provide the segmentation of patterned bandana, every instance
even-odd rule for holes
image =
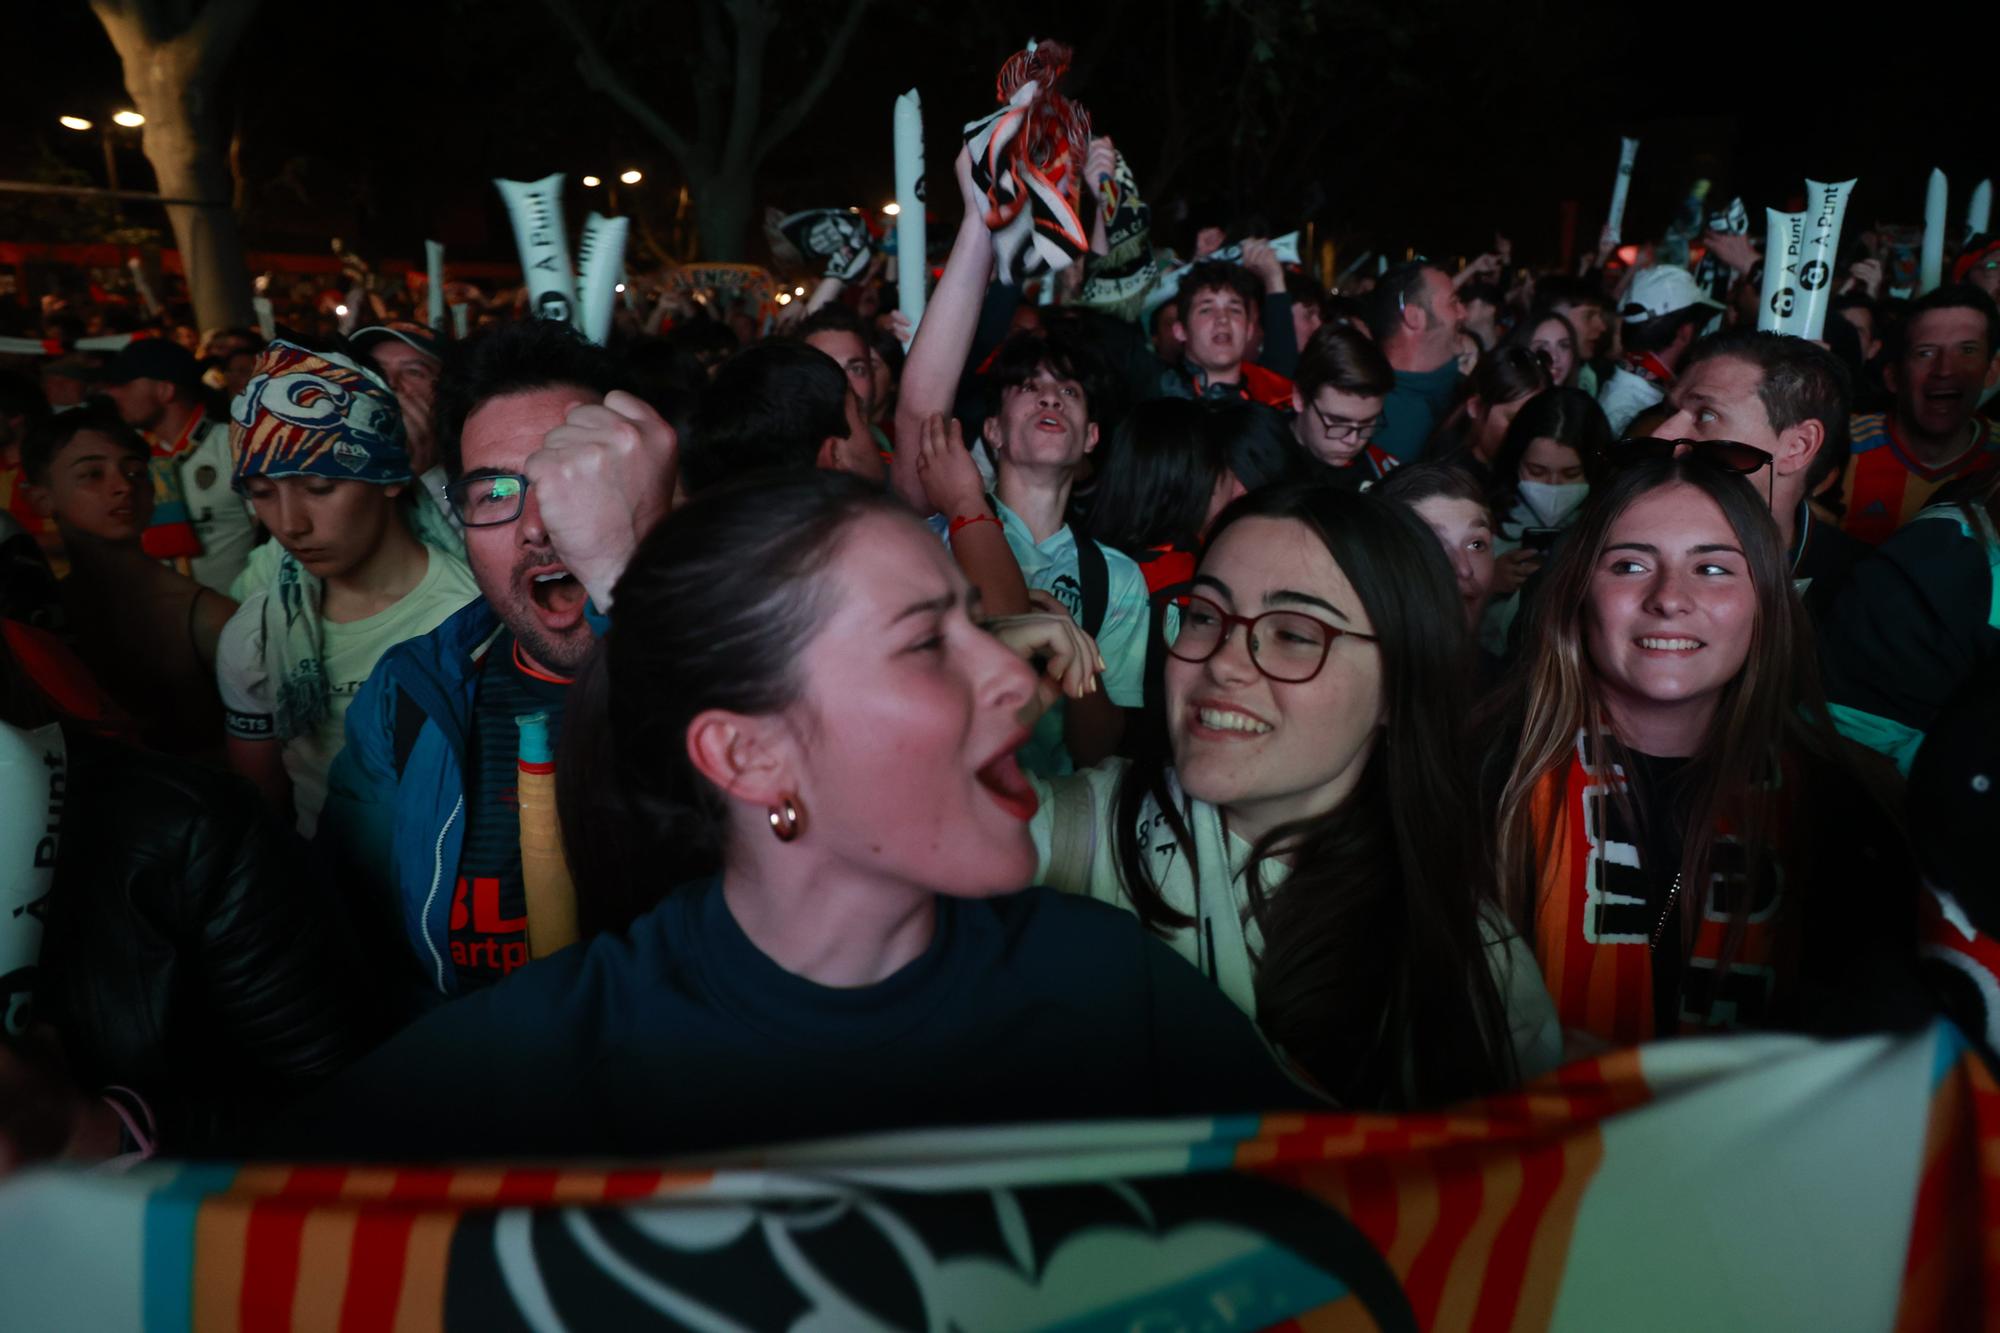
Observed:
[[[988,198],[987,226],[993,231],[997,265],[1001,280],[1013,286],[1036,274],[1061,272],[1087,250],[1090,240],[1078,213],[1082,156],[1089,139],[1089,112],[1055,91],[1071,60],[1068,47],[1044,41],[1008,59],[996,82],[1002,110],[965,127],[973,182]]]
[[[312,475],[389,485],[412,479],[401,414],[393,393],[379,378],[342,355],[310,351],[281,339],[271,342],[257,362],[251,380],[232,405],[231,438],[234,489],[243,491],[246,477]]]

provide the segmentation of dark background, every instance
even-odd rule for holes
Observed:
[[[991,109],[993,73],[1031,32],[1072,42],[1079,59],[1069,89],[1131,158],[1163,241],[1185,243],[1175,205],[1230,218],[1239,230],[1286,231],[1309,217],[1351,257],[1363,248],[1477,254],[1499,228],[1531,262],[1556,257],[1561,200],[1578,201],[1578,245],[1590,244],[1604,215],[1621,133],[1642,137],[1624,236],[1655,236],[1695,176],[1713,178],[1715,201],[1741,194],[1761,236],[1762,208],[1802,198],[1802,180],[1859,177],[1846,234],[1879,220],[1921,221],[1925,175],[1939,165],[1951,176],[1954,225],[1975,180],[2000,174],[1994,124],[2000,53],[1990,4],[1841,12],[1757,5],[1611,6],[1568,0],[1466,6],[1427,0],[1182,0],[1178,3],[1012,4],[876,6],[826,97],[757,175],[760,204],[878,206],[892,195],[890,118],[893,95],[914,84],[925,97],[930,172],[941,181],[961,123]],[[443,238],[459,258],[511,259],[512,241],[489,178],[569,171],[572,212],[605,204],[576,179],[638,166],[647,180],[619,200],[666,249],[681,178],[672,156],[576,74],[570,46],[538,0],[362,0],[334,6],[266,1],[235,58],[224,91],[225,118],[239,138],[246,240],[252,248],[322,253],[334,234],[367,257],[420,259],[424,236]],[[125,101],[117,57],[82,0],[31,7],[9,0],[0,81],[0,178],[103,183],[99,139],[56,126],[64,111],[103,121]],[[640,5],[573,0],[610,39],[615,61],[676,124],[692,124],[684,78],[693,0]],[[767,64],[766,103],[777,104],[804,78],[845,0],[789,0]],[[104,212],[0,197],[0,240],[90,240]],[[127,189],[152,185],[136,135],[123,131],[120,170]],[[139,206],[127,218],[159,225],[158,212]]]

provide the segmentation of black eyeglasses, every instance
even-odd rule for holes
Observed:
[[[461,524],[468,528],[503,525],[517,519],[523,508],[529,479],[522,474],[497,473],[463,478],[446,485],[445,493],[453,513]]]
[[[1342,441],[1353,440],[1366,443],[1372,440],[1386,424],[1386,413],[1380,413],[1369,419],[1358,421],[1334,416],[1321,410],[1316,403],[1307,403],[1308,410],[1312,412],[1329,441]]]
[[[1746,477],[1762,469],[1771,468],[1772,476],[1767,481],[1767,505],[1774,493],[1774,476],[1773,455],[1763,449],[1737,441],[1629,437],[1622,440],[1609,451],[1607,461],[1612,468],[1624,468],[1645,460],[1685,456],[1720,471]]]
[[[1251,661],[1265,677],[1281,683],[1303,683],[1314,678],[1323,668],[1335,640],[1346,635],[1374,643],[1377,636],[1339,628],[1300,612],[1273,611],[1252,617],[1235,616],[1207,598],[1190,595],[1173,600],[1179,612],[1177,628],[1165,632],[1167,653],[1189,663],[1203,663],[1218,653],[1237,624],[1245,627]]]

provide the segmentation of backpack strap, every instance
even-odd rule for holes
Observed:
[[[1102,550],[1094,540],[1080,533],[1072,526],[1070,530],[1076,551],[1082,606],[1080,626],[1094,641],[1098,638],[1108,609],[1108,563]]]
[[[1152,594],[1149,603],[1149,622],[1142,695],[1148,708],[1160,705],[1164,699],[1164,664],[1166,657],[1165,621],[1168,608],[1174,600],[1190,592],[1193,585],[1188,582],[1179,582],[1161,588]]]
[[[1088,890],[1095,847],[1096,823],[1089,780],[1083,773],[1053,780],[1050,784],[1050,859],[1045,881],[1048,886],[1070,893],[1082,893]]]

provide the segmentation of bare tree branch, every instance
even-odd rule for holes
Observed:
[[[605,59],[587,26],[568,0],[543,0],[544,6],[569,36],[577,50],[577,69],[586,82],[609,98],[635,119],[644,129],[673,153],[692,178],[697,173],[706,174],[703,165],[683,136],[621,78]]]
[[[846,52],[873,0],[850,0],[850,6],[839,27],[830,41],[819,65],[798,96],[778,111],[756,143],[749,164],[755,166],[777,145],[793,133],[828,89],[843,65]]]

